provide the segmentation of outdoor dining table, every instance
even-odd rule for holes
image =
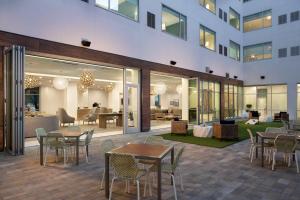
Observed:
[[[73,138],[76,140],[76,165],[79,165],[79,140],[81,136],[85,134],[85,132],[81,132],[80,130],[70,130],[66,129],[64,130],[58,130],[52,131],[47,134],[47,136],[40,136],[40,165],[43,165],[44,157],[43,159],[44,153],[44,138],[49,137],[60,138],[58,137]],[[88,155],[88,145],[86,150]],[[58,153],[57,150],[56,153]]]
[[[280,133],[264,132],[257,132],[256,135],[256,143],[258,143],[258,139],[260,136],[261,140],[261,167],[264,167],[264,143],[265,139],[269,139],[274,140],[279,135],[286,135],[286,133]],[[299,142],[300,138],[300,133],[298,132],[289,132],[289,134],[287,135],[294,136],[292,135],[296,136],[296,137]],[[258,151],[256,147],[256,157],[258,157]]]
[[[112,153],[116,153],[127,154],[134,156],[137,159],[153,160],[156,161],[157,169],[157,200],[161,200],[161,162],[164,157],[168,154],[171,153],[171,162],[173,165],[174,159],[174,145],[169,145],[167,146],[163,145],[141,144],[128,144],[121,147],[111,150],[113,151],[107,152],[105,154],[105,194],[106,198],[109,198],[109,166],[110,166],[109,162],[109,158]]]

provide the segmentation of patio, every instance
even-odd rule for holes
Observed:
[[[248,139],[228,147],[221,149],[205,147],[196,145],[186,144],[186,148],[182,158],[182,169],[185,191],[181,192],[177,183],[178,199],[237,199],[241,200],[248,199],[268,199],[272,200],[283,199],[295,200],[299,199],[300,191],[297,189],[300,187],[299,176],[294,165],[290,168],[285,167],[278,165],[276,171],[272,171],[269,165],[261,169],[259,159],[256,160],[251,164],[248,157],[249,146]],[[79,166],[72,165],[64,169],[62,162],[58,163],[49,162],[47,167],[40,166],[38,158],[36,154],[37,147],[26,147],[26,156],[18,157],[13,157],[0,154],[0,200],[16,199],[105,199],[104,190],[100,190],[99,182],[104,162],[99,156],[100,143],[106,138],[94,138],[90,150],[90,163],[85,163],[83,155]],[[136,199],[136,189],[131,185],[131,193],[127,194],[123,192],[123,184],[118,182],[114,190],[113,199]],[[126,143],[133,140],[143,140],[149,134],[141,133],[137,134],[118,136],[110,136],[117,145]],[[172,187],[169,184],[169,178],[164,178],[162,187],[163,191],[162,199],[174,199]],[[155,199],[155,191],[153,196],[140,199]]]

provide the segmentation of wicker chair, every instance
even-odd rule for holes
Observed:
[[[295,136],[282,135],[278,135],[274,141],[273,157],[272,170],[274,170],[276,162],[276,154],[279,153],[283,153],[284,155],[284,159],[288,164],[288,168],[291,164],[291,159],[293,155],[297,145],[297,141]],[[298,167],[298,163],[297,156],[295,156],[296,160],[297,170],[299,169]]]
[[[186,120],[182,120],[178,121],[172,120],[171,123],[171,134],[180,134],[187,135],[188,133],[188,122]]]
[[[132,155],[122,154],[111,154],[110,158],[111,164],[112,167],[114,172],[114,176],[113,176],[110,189],[109,200],[111,200],[112,196],[113,187],[114,181],[118,179],[121,180],[125,180],[128,184],[128,181],[132,181],[136,182],[137,188],[137,199],[139,200],[140,198],[140,180],[143,176],[147,175],[147,171],[146,169],[142,169],[138,167],[138,164]]]

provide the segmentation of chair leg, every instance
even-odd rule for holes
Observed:
[[[251,159],[252,153],[252,151],[253,145],[250,146],[249,159]]]
[[[140,187],[139,180],[136,180],[137,188],[137,200],[140,200]]]
[[[103,171],[100,185],[100,190],[104,189],[103,188],[103,184],[105,175],[105,172]]]
[[[173,184],[173,188],[174,192],[175,200],[177,200],[177,195],[176,188],[175,179],[173,174],[171,174],[171,176]]]
[[[89,163],[87,151],[86,147],[82,147],[85,148],[85,151],[86,163]]]
[[[251,153],[251,158],[250,162],[252,163],[253,162],[254,154],[254,149],[255,147],[253,145]]]
[[[114,182],[116,178],[114,177],[112,180],[110,189],[109,200],[111,200],[113,187]]]
[[[44,166],[46,166],[47,159],[48,151],[48,147],[46,145],[46,152],[44,156]]]
[[[297,151],[295,151],[295,160],[297,169],[297,173],[299,173],[299,167],[298,158]]]
[[[181,190],[182,191],[184,191],[183,183],[182,178],[181,168],[179,167],[178,166],[178,170],[180,178]]]
[[[275,160],[276,152],[273,152],[273,157],[272,170],[274,171],[276,159]]]
[[[67,160],[66,156],[67,157],[66,153],[66,149],[64,148],[63,147],[64,159],[64,167],[66,167],[66,158]]]

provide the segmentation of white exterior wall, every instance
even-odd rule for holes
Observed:
[[[216,16],[198,4],[198,0],[140,0],[139,11],[139,21],[136,22],[114,13],[95,6],[94,0],[90,0],[88,4],[78,0],[0,0],[0,30],[78,46],[83,38],[92,41],[91,49],[99,50],[169,65],[170,60],[178,61],[176,66],[204,72],[206,66],[211,67],[215,74],[223,76],[229,71],[231,78],[234,74],[245,81],[245,85],[273,84],[284,83],[288,84],[288,111],[293,119],[296,111],[296,83],[300,82],[299,72],[300,56],[290,57],[290,47],[300,45],[300,21],[290,23],[290,12],[300,10],[299,0],[255,0],[245,3],[235,0],[217,0]],[[246,63],[236,61],[218,54],[218,45],[222,44],[228,47],[230,39],[243,46],[271,41],[273,45],[273,59]],[[218,17],[218,8],[226,11],[229,18],[229,6],[240,13],[241,17],[272,8],[273,23],[272,27],[245,33],[236,30]],[[175,37],[161,31],[161,13],[162,3],[187,16],[187,41]],[[216,32],[216,53],[199,46],[199,24],[202,24]],[[147,11],[153,12],[156,16],[156,29],[148,28],[146,20]],[[288,24],[278,25],[278,16],[282,14],[288,14]],[[278,58],[278,48],[288,48],[288,58]],[[260,75],[266,75],[265,81],[260,79]]]
[[[290,56],[290,47],[300,45],[300,20],[294,22],[290,22],[290,13],[295,11],[300,10],[300,4],[299,0],[288,0],[290,1],[282,0],[254,0],[247,3],[244,3],[243,14],[245,16],[269,9],[272,9],[272,27],[267,28],[245,33],[244,32],[243,39],[244,46],[254,44],[272,41],[272,59],[245,63],[243,63],[244,73],[244,81],[245,85],[277,84],[284,83],[288,85],[288,110],[291,119],[296,116],[297,101],[297,88],[296,84],[300,82],[300,78],[299,74],[300,70],[300,56]],[[286,58],[278,58],[278,48],[288,48],[288,54]],[[282,25],[278,25],[278,15],[287,14],[287,23]],[[264,80],[259,79],[261,75],[265,76]]]
[[[228,46],[230,38],[241,45],[242,42],[242,33],[238,31],[218,18],[218,8],[220,7],[228,13],[229,9],[229,5],[241,13],[242,3],[235,0],[224,1],[222,0],[217,0],[217,9],[216,16],[198,4],[198,0],[150,0],[140,0],[139,11],[139,22],[136,22],[114,13],[95,6],[94,0],[90,0],[89,4],[85,3],[80,0],[1,0],[0,5],[0,30],[11,32],[34,37],[80,46],[82,38],[89,39],[92,43],[90,48],[98,50],[165,64],[169,65],[170,60],[178,61],[176,66],[204,72],[206,66],[211,67],[215,74],[225,76],[225,72],[229,72],[231,76],[236,75],[242,80],[242,74],[241,63],[212,51],[200,47],[199,36],[199,27],[200,23],[215,31],[217,36],[216,47],[217,52],[219,43]],[[161,31],[161,17],[162,3],[187,16],[187,41],[175,37]],[[156,16],[156,29],[147,28],[147,11],[153,12]]]

